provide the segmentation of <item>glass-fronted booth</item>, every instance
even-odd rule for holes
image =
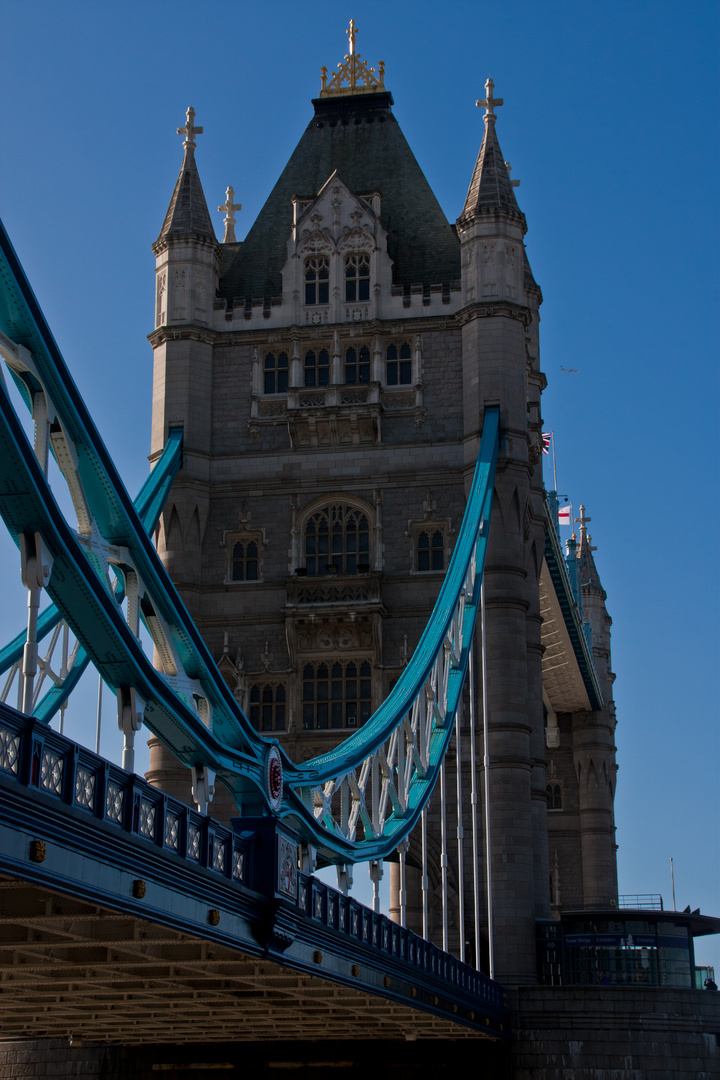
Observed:
[[[720,920],[711,917],[679,912],[614,910],[563,913],[560,919],[543,921],[538,924],[538,971],[541,982],[547,985],[574,985],[653,986],[691,988],[695,986],[694,936],[720,931]]]

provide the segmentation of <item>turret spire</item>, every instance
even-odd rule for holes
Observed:
[[[508,168],[501,151],[495,129],[495,109],[504,103],[503,99],[493,96],[494,84],[490,76],[485,83],[486,97],[477,100],[476,105],[486,109],[484,117],[485,131],[460,221],[473,217],[479,213],[502,212],[512,217],[521,219],[524,227],[524,218],[517,204],[513,189],[519,182],[511,180]]]
[[[157,243],[172,238],[191,238],[216,243],[216,237],[198,173],[194,155],[196,135],[203,133],[203,127],[194,125],[195,111],[191,105],[186,112],[186,124],[177,128],[177,133],[184,136],[183,145],[184,153],[182,165]]]
[[[587,530],[587,524],[592,520],[585,512],[585,506],[581,505],[579,510],[580,516],[573,520],[580,525],[580,537],[577,554],[581,583],[585,591],[589,589],[605,595],[592,553],[597,549],[592,544],[592,539]]]

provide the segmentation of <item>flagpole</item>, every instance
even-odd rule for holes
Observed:
[[[554,484],[554,488],[557,496],[558,490],[557,480],[556,463],[555,446],[554,435],[554,431],[555,430],[551,431],[553,454],[553,464]]]

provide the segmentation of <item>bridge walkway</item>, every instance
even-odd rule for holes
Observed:
[[[132,1044],[174,1042],[208,1041],[321,1038],[330,1027],[336,1039],[475,1038],[501,1040],[508,1036],[501,988],[480,973],[398,925],[308,875],[297,872],[295,895],[278,895],[276,888],[277,822],[266,818],[266,828],[227,829],[33,719],[5,706],[0,707],[0,1017],[4,1038],[58,1037]]]

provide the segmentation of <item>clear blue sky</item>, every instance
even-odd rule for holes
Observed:
[[[373,64],[383,58],[397,118],[450,221],[461,209],[482,133],[481,111],[474,108],[489,73],[505,103],[498,113],[497,135],[521,185],[517,198],[528,219],[528,256],[544,294],[541,360],[550,384],[543,401],[546,430],[555,430],[559,487],[576,505],[585,502],[613,623],[619,777],[616,806],[621,892],[662,892],[670,905],[670,856],[674,857],[677,903],[720,915],[718,751],[718,576],[717,179],[718,5],[714,2],[535,2],[366,3],[355,9],[320,0],[310,5],[125,0],[122,4],[84,0],[4,0],[0,9],[0,57],[3,75],[3,137],[0,212],[54,333],[132,495],[146,476],[150,423],[154,261],[149,247],[159,232],[181,161],[181,140],[175,133],[191,103],[205,132],[198,140],[197,162],[212,215],[230,183],[242,205],[237,236],[247,232],[310,117],[321,65],[333,68],[346,50],[345,28],[351,15],[359,26],[358,51]],[[25,620],[17,559],[3,534],[1,635],[5,641]],[[699,958],[720,964],[717,939],[699,948]]]

